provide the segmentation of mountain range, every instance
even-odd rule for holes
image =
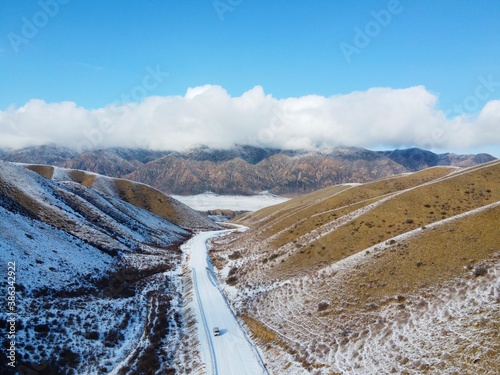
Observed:
[[[486,154],[469,155],[439,154],[415,148],[403,150],[383,151],[374,151],[358,148],[341,148],[311,151],[282,150],[247,146],[236,146],[232,149],[222,150],[201,147],[183,152],[157,151],[133,149],[111,148],[80,153],[71,149],[54,145],[47,145],[18,150],[0,150],[0,159],[7,161],[34,164],[48,164],[66,168],[84,170],[112,177],[119,177],[147,184],[169,194],[188,195],[203,193],[209,191],[219,194],[232,194],[249,195],[268,191],[275,194],[292,196],[309,192],[336,184],[349,183],[362,183],[402,173],[412,172],[435,166],[444,165],[467,167],[494,160],[493,156]]]

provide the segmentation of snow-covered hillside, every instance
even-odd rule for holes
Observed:
[[[59,182],[74,182],[91,188],[103,194],[111,196],[132,204],[137,207],[142,208],[166,219],[181,227],[196,230],[211,230],[222,229],[212,221],[205,217],[200,215],[188,206],[158,190],[150,186],[137,182],[117,178],[113,178],[86,171],[63,168],[45,165],[27,164],[19,164],[26,168],[34,171],[49,179]]]
[[[182,259],[178,245],[191,235],[188,230],[180,227],[153,213],[126,202],[113,195],[83,185],[63,176],[62,170],[54,181],[21,166],[0,161],[0,255],[3,273],[0,283],[1,290],[7,290],[7,267],[15,265],[15,342],[17,371],[66,374],[93,374],[108,373],[114,369],[117,374],[133,374],[152,368],[164,373],[171,368],[179,337],[181,321],[178,312],[180,301],[180,291],[175,271]],[[13,373],[2,350],[0,373]],[[2,314],[0,325],[6,326],[6,320]]]

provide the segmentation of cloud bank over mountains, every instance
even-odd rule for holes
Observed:
[[[219,148],[228,148],[238,144],[295,149],[305,149],[321,147],[354,146],[369,148],[387,148],[418,147],[437,150],[462,150],[500,145],[500,100],[491,100],[475,115],[467,115],[464,101],[446,113],[436,108],[438,97],[421,85],[404,89],[374,88],[365,91],[327,97],[311,95],[294,98],[278,99],[264,93],[263,87],[257,86],[238,97],[232,97],[220,86],[206,85],[187,89],[185,96],[149,96],[139,103],[115,103],[99,109],[85,109],[72,102],[47,103],[35,98],[19,108],[10,107],[0,112],[0,147],[13,149],[51,143],[62,144],[82,151],[108,147],[136,147],[167,150],[183,150],[202,145]]]

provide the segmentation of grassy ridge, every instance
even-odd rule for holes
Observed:
[[[498,229],[500,225],[500,205],[496,207],[469,215],[458,220],[453,220],[436,227],[423,230],[411,238],[401,240],[394,243],[381,253],[368,255],[369,261],[362,264],[355,269],[350,271],[350,277],[342,281],[345,292],[339,300],[355,302],[350,306],[354,309],[363,308],[368,302],[373,301],[379,303],[394,295],[403,295],[417,292],[424,287],[436,286],[456,277],[466,275],[472,276],[473,268],[491,257],[500,257],[500,250],[498,240]],[[330,291],[324,290],[324,298],[337,299]]]
[[[308,268],[319,263],[332,262],[337,261],[371,246],[401,234],[429,224],[491,203],[500,200],[500,164],[488,168],[474,170],[470,172],[404,192],[396,197],[388,200],[365,214],[316,241],[302,248],[287,261],[277,268],[289,271],[289,267],[298,268]],[[312,227],[321,216],[308,220],[308,228]],[[347,212],[340,210],[339,217]]]
[[[301,197],[288,202],[259,211],[242,221],[243,224],[250,225],[259,233],[260,238],[268,238],[290,227],[290,230],[279,235],[273,240],[273,245],[276,249],[284,244],[292,241],[320,226],[352,211],[392,193],[411,188],[447,175],[455,169],[448,167],[430,168],[413,174],[394,177],[353,187],[343,185],[324,189],[318,192]],[[261,217],[266,214],[268,219],[260,221],[256,225],[252,225],[253,219]]]

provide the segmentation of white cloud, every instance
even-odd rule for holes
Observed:
[[[220,86],[206,85],[201,87],[189,88],[184,96],[148,97],[140,103],[113,104],[97,110],[87,110],[72,102],[50,103],[34,99],[19,108],[12,107],[0,112],[0,147],[18,148],[49,143],[57,143],[81,149],[117,146],[175,150],[181,150],[200,145],[223,148],[238,144],[290,148],[301,148],[347,146],[400,148],[414,146],[437,150],[463,150],[500,145],[500,100],[489,101],[475,119],[462,115],[448,120],[443,112],[436,109],[437,97],[422,86],[411,87],[406,89],[374,88],[366,91],[328,97],[312,95],[297,98],[277,99],[265,94],[261,86],[256,86],[239,97],[232,97]]]

